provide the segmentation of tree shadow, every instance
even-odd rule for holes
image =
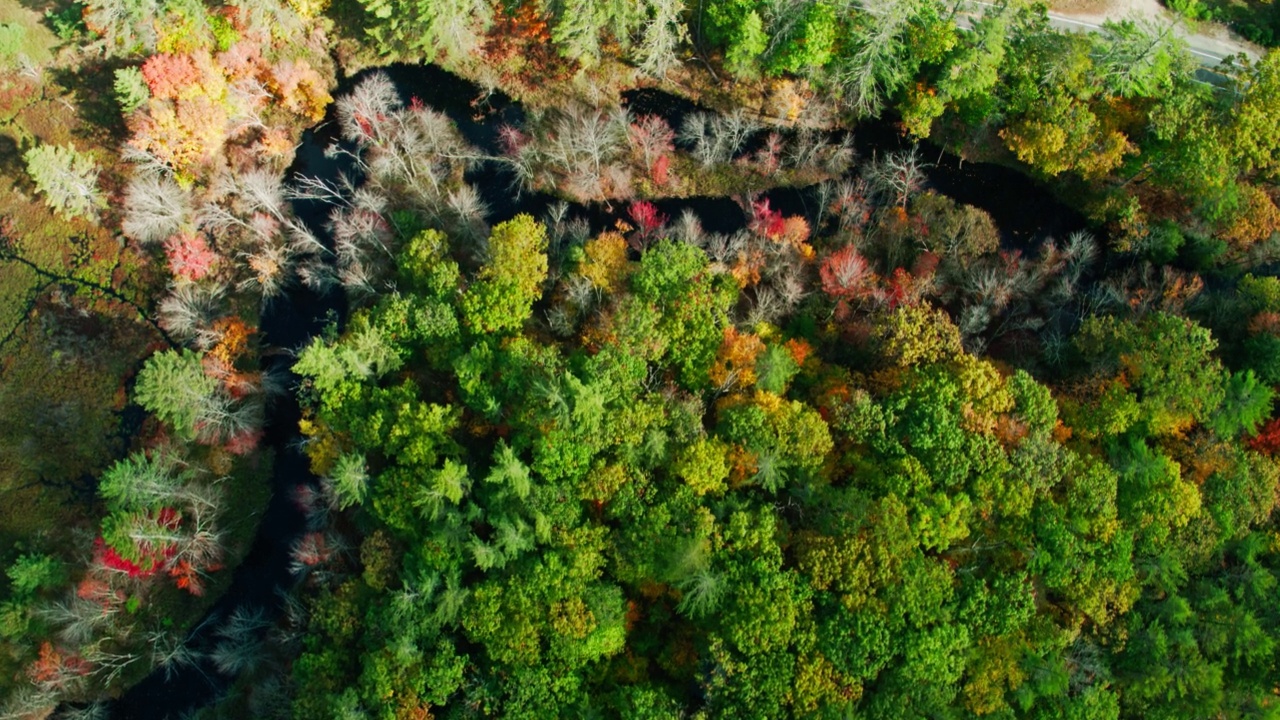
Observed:
[[[122,110],[114,91],[115,71],[128,64],[116,58],[75,69],[54,68],[50,71],[52,79],[60,86],[72,94],[77,115],[86,126],[86,134],[104,133],[108,139],[117,144],[127,139],[128,133]]]
[[[80,3],[70,0],[18,0],[18,4],[27,9],[37,12],[43,15],[47,12],[52,12],[57,13],[66,10],[68,7],[81,5]]]
[[[6,134],[0,134],[0,175],[19,177],[24,171],[25,167],[21,159],[22,149],[12,137]]]

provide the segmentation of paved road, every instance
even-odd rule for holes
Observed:
[[[1247,42],[1231,37],[1224,29],[1218,28],[1219,32],[1193,32],[1180,22],[1174,32],[1187,42],[1189,52],[1204,66],[1211,67],[1217,66],[1225,58],[1240,52],[1256,60],[1261,56],[1258,48]],[[1113,17],[1094,15],[1068,14],[1051,11],[1047,14],[1052,26],[1061,30],[1075,32],[1089,32],[1102,30],[1101,23],[1108,19],[1119,20],[1129,18],[1132,14],[1118,14]],[[1165,11],[1160,11],[1144,13],[1148,18],[1160,22],[1175,22]],[[992,3],[970,0],[969,5],[979,7],[996,7]],[[975,11],[972,15],[978,15],[981,11]]]

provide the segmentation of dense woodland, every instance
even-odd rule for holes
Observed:
[[[1169,25],[1120,15],[1090,35],[1055,31],[1043,5],[831,0],[287,0],[101,0],[48,6],[0,1],[0,25],[0,719],[124,717],[115,699],[147,676],[207,684],[221,700],[156,699],[151,717],[260,718],[601,717],[644,718],[1280,718],[1279,418],[1272,413],[1280,366],[1280,51],[1237,57],[1206,71]],[[943,148],[964,161],[1014,167],[1088,224],[1061,237],[1018,243],[991,212],[944,195],[928,180]],[[258,532],[274,492],[298,518],[283,586],[268,604],[215,607]],[[1223,20],[1263,45],[1280,37],[1271,3],[1178,0],[1171,9],[1196,21]],[[425,102],[376,68],[393,63],[434,63],[471,82],[476,96]],[[323,329],[296,345],[267,337],[271,319],[307,303],[330,308]],[[905,142],[859,154],[854,138],[888,122]],[[273,460],[301,449],[312,474],[273,479]],[[673,98],[665,112],[632,109],[636,87]],[[304,154],[323,137],[331,172]]]

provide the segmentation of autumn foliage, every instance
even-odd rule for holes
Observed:
[[[211,272],[217,260],[218,256],[210,246],[204,234],[200,233],[184,233],[172,237],[165,241],[164,248],[168,260],[170,272],[177,278],[187,281],[201,280]]]

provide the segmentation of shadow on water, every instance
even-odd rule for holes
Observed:
[[[217,644],[220,623],[239,609],[262,612],[267,621],[277,620],[282,610],[280,594],[294,586],[289,568],[291,544],[305,531],[305,517],[293,500],[296,487],[316,483],[298,443],[299,404],[290,393],[269,407],[265,445],[274,452],[273,493],[251,550],[235,572],[229,589],[188,637],[188,646],[205,655]],[[1008,245],[1026,248],[1049,237],[1061,237],[1085,226],[1083,217],[1054,200],[1047,190],[1013,170],[989,164],[964,163],[926,143],[921,145],[922,155],[934,163],[926,170],[929,188],[990,212]],[[449,115],[469,142],[494,156],[499,153],[498,130],[505,124],[520,126],[525,116],[523,109],[502,93],[488,92],[437,67],[399,64],[360,73],[342,82],[335,94],[340,97],[371,72],[387,72],[407,104],[415,99]],[[177,716],[212,703],[235,679],[219,673],[207,659],[192,666],[176,668],[169,676],[159,669],[130,689],[110,707],[112,718],[148,720]],[[346,302],[338,291],[320,295],[299,286],[264,309],[261,329],[267,347],[278,349],[264,354],[263,368],[285,373],[294,387],[298,378],[289,372],[292,354],[333,320],[346,318]],[[491,211],[490,222],[501,222],[523,212],[540,218],[559,200],[547,194],[514,192],[512,175],[498,162],[489,162],[467,173],[467,180],[477,186]],[[355,172],[349,159],[330,157],[324,150],[340,139],[332,105],[324,121],[305,133],[288,177],[306,175],[331,180]],[[738,203],[722,196],[654,200],[659,210],[672,219],[692,209],[706,230],[725,234],[742,228],[747,219]],[[688,113],[706,110],[681,97],[649,89],[626,92],[623,99],[634,114],[662,114],[676,129]],[[910,146],[886,120],[859,126],[854,139],[860,162]],[[815,215],[811,188],[779,188],[766,193],[773,207],[787,214]],[[597,231],[627,217],[627,202],[572,205],[573,215],[587,219]],[[312,201],[294,202],[294,211],[320,238],[326,238],[327,205]]]

